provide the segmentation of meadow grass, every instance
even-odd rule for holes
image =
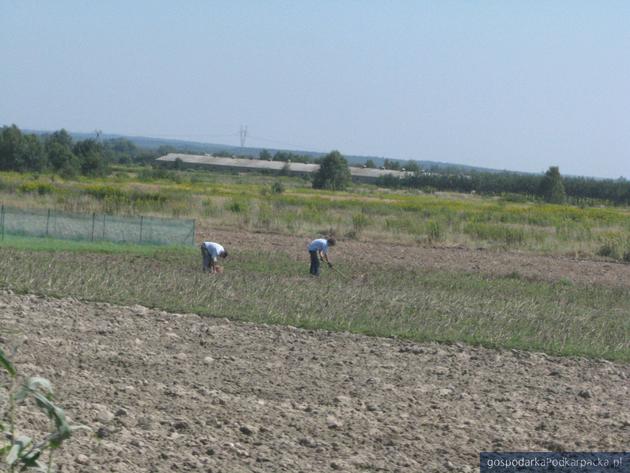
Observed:
[[[578,207],[449,193],[427,194],[417,190],[388,190],[369,185],[353,185],[346,193],[312,189],[308,181],[296,177],[192,171],[156,171],[134,167],[120,167],[107,178],[80,178],[76,180],[65,180],[55,176],[11,173],[0,173],[0,203],[23,208],[51,208],[55,210],[74,212],[195,218],[205,227],[217,226],[302,235],[318,234],[324,228],[333,230],[340,236],[356,239],[375,239],[396,242],[510,249],[548,253],[606,257],[618,260],[630,259],[630,209],[622,207]]]
[[[32,251],[55,252],[76,252],[99,253],[115,254],[122,253],[151,256],[170,253],[174,252],[178,254],[187,251],[192,251],[192,248],[184,247],[180,245],[159,245],[149,244],[120,243],[105,241],[67,240],[48,238],[19,236],[9,235],[5,235],[4,239],[0,241],[0,249],[11,249]]]
[[[418,341],[461,342],[486,346],[542,351],[560,355],[578,355],[630,361],[630,299],[624,289],[526,280],[515,274],[509,277],[487,277],[483,275],[413,269],[397,263],[388,263],[377,270],[361,261],[340,261],[347,278],[325,268],[321,278],[308,277],[308,261],[297,260],[284,253],[241,252],[230,257],[223,275],[202,274],[199,249],[117,245],[111,248],[103,245],[82,243],[75,248],[42,246],[36,251],[5,243],[0,249],[0,286],[20,292],[107,302],[125,305],[139,304],[175,312],[189,312],[238,320],[402,338]]]

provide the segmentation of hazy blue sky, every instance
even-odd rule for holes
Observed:
[[[522,171],[544,171],[550,165],[559,165],[562,173],[608,177],[630,176],[630,1],[529,0],[465,1],[320,0],[140,1],[57,1],[0,0],[0,125],[14,123],[23,128],[91,131],[97,128],[107,132],[237,144],[240,124],[249,126],[248,145],[319,150],[339,149],[342,153],[443,161]]]

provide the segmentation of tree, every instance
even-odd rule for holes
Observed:
[[[73,141],[71,135],[64,129],[56,131],[46,137],[46,145],[47,147],[54,143],[57,143],[69,149],[71,149],[73,145]]]
[[[555,166],[551,166],[545,174],[540,184],[539,192],[543,197],[546,202],[553,203],[564,203],[566,199],[566,194],[562,178],[559,171],[559,167]]]
[[[59,173],[65,177],[73,177],[77,175],[80,168],[80,164],[78,159],[70,149],[58,142],[54,142],[47,145],[48,160],[54,171]]]
[[[344,190],[351,181],[351,176],[347,160],[337,151],[332,151],[323,158],[321,162],[319,171],[315,175],[313,181],[313,188],[337,190]]]
[[[103,142],[103,151],[108,162],[116,162],[122,164],[129,164],[136,160],[138,155],[138,148],[134,143],[127,139],[123,138],[117,138],[113,139],[107,140]]]
[[[421,169],[417,162],[413,160],[409,160],[406,165],[405,167],[406,171],[413,172],[419,172],[422,170]]]
[[[47,156],[39,139],[34,135],[24,135],[17,126],[13,125],[10,127],[2,127],[0,134],[0,170],[10,170],[22,172],[27,171],[43,171],[47,166]]]
[[[184,168],[184,163],[182,159],[178,157],[174,160],[173,165],[173,169],[178,170],[183,170]]]
[[[266,161],[270,161],[273,159],[272,155],[268,150],[264,149],[260,151],[259,155],[259,159],[262,160]]]
[[[107,170],[107,164],[103,157],[102,145],[93,139],[87,139],[76,143],[73,149],[74,153],[79,159],[81,171],[82,175],[101,176],[105,174]]]
[[[373,160],[372,159],[368,159],[367,161],[366,159],[365,166],[367,168],[375,168],[376,166]]]
[[[3,127],[0,136],[0,170],[19,170],[20,164],[20,149],[22,146],[22,133],[16,125],[12,125],[11,127]]]
[[[72,150],[73,145],[73,141],[71,136],[64,128],[47,136],[45,142],[45,147],[49,163],[53,170],[63,176],[69,178],[74,177],[80,172],[80,164],[79,159]]]
[[[386,169],[391,170],[400,170],[401,167],[399,162],[395,160],[392,160],[386,159],[385,158],[383,167]]]

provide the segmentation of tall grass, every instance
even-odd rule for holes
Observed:
[[[630,361],[630,326],[625,315],[630,312],[630,301],[625,290],[611,288],[575,286],[571,284],[530,281],[519,277],[491,278],[473,274],[425,271],[391,263],[375,271],[368,263],[337,260],[349,278],[344,279],[334,272],[326,272],[318,279],[307,276],[307,261],[296,260],[281,252],[270,253],[248,252],[233,255],[226,264],[226,272],[218,277],[200,272],[201,264],[196,249],[165,251],[161,253],[116,253],[31,251],[0,247],[0,285],[17,291],[124,304],[139,304],[179,312],[183,311],[249,321],[333,330],[346,330],[366,334],[402,337],[419,341],[467,342],[486,346],[538,350],[560,355],[580,355]]]
[[[377,238],[388,241],[471,246],[479,246],[572,254],[577,252],[586,255],[623,259],[626,251],[613,249],[623,247],[605,235],[615,232],[624,233],[630,230],[630,210],[626,208],[589,208],[524,202],[520,199],[498,199],[452,194],[426,194],[416,191],[385,191],[369,185],[355,185],[349,192],[314,191],[304,179],[250,174],[244,176],[203,172],[151,170],[131,168],[127,173],[122,168],[109,178],[84,178],[74,181],[43,175],[0,174],[0,202],[14,206],[47,208],[75,212],[187,217],[207,220],[208,224],[295,234],[312,234],[323,226],[334,226],[340,234],[359,239]]]

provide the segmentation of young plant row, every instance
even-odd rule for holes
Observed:
[[[307,260],[297,260],[287,254],[245,251],[231,257],[228,270],[218,278],[200,272],[197,249],[164,251],[154,254],[27,251],[6,248],[0,250],[0,285],[22,292],[109,302],[125,305],[139,304],[177,312],[190,312],[262,323],[290,325],[314,329],[344,330],[373,335],[403,337],[419,341],[463,342],[488,346],[544,351],[552,354],[579,355],[630,361],[630,332],[623,314],[630,312],[630,303],[625,290],[598,286],[586,287],[564,282],[552,283],[528,280],[517,276],[492,278],[481,275],[424,270],[393,262],[380,265],[378,272],[368,262],[336,260],[336,267],[341,268],[344,277],[333,271],[325,272],[320,279],[309,278]]]

